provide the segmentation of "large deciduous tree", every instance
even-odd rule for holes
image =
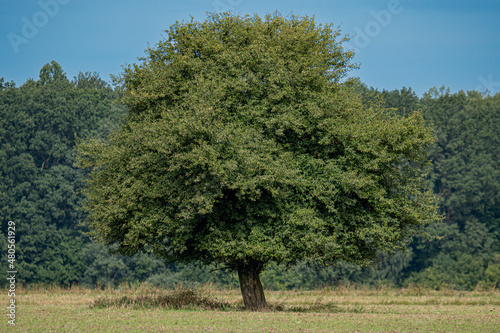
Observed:
[[[88,221],[97,236],[109,245],[117,243],[120,253],[131,255],[141,251],[152,252],[166,261],[210,263],[231,271],[237,271],[245,307],[254,310],[267,307],[259,274],[271,262],[293,264],[304,259],[328,265],[341,259],[361,264],[370,262],[380,253],[403,249],[413,234],[438,217],[434,198],[427,188],[423,168],[427,162],[426,149],[434,140],[418,112],[404,118],[378,105],[364,106],[346,78],[353,54],[342,47],[343,37],[329,25],[318,25],[309,17],[284,17],[275,13],[264,18],[211,13],[205,22],[176,23],[168,30],[166,38],[147,50],[140,63],[125,68],[121,78],[129,116],[125,124],[106,140],[89,140],[79,145],[80,166],[92,169],[85,192]]]

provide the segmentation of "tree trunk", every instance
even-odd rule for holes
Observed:
[[[262,269],[262,264],[260,263],[252,262],[238,268],[238,274],[241,292],[246,310],[255,311],[266,309],[267,305],[262,285],[260,279],[259,275]]]

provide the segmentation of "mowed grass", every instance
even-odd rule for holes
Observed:
[[[187,294],[197,296],[201,303],[197,305],[186,305],[178,309],[157,307],[152,300],[161,300],[170,295],[180,295],[187,290],[167,291],[142,285],[134,288],[126,286],[116,289],[94,290],[78,287],[69,288],[19,287],[16,293],[16,326],[8,324],[7,311],[8,299],[7,290],[3,290],[0,298],[4,313],[0,328],[0,332],[238,332],[500,332],[500,290],[479,290],[466,292],[451,290],[432,291],[417,288],[401,289],[381,288],[377,289],[346,287],[329,288],[313,291],[266,291],[266,298],[273,309],[263,312],[244,312],[239,290],[226,290],[207,285]]]

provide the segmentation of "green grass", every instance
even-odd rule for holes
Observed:
[[[160,290],[143,285],[133,288],[125,286],[118,289],[93,290],[77,287],[67,289],[35,287],[27,288],[19,287],[16,293],[16,327],[9,325],[6,318],[8,297],[6,290],[1,291],[0,300],[4,313],[0,328],[0,332],[201,332],[500,332],[500,290],[479,290],[467,292],[451,290],[434,291],[415,288],[408,289],[330,288],[314,291],[266,291],[267,301],[272,305],[271,310],[263,312],[244,312],[239,291],[218,289],[212,286],[206,286],[195,291],[180,289],[173,291]]]

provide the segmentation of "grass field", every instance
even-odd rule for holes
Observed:
[[[116,289],[94,290],[77,287],[67,289],[57,288],[19,288],[16,292],[16,326],[9,325],[7,316],[8,292],[4,289],[0,298],[4,313],[0,328],[1,332],[215,332],[500,332],[500,290],[473,291],[467,292],[450,290],[434,291],[415,288],[405,289],[375,289],[347,287],[330,288],[314,291],[266,291],[266,297],[273,310],[262,312],[243,312],[241,297],[238,290],[221,290],[209,285],[196,291],[196,296],[204,302],[200,306],[188,305],[180,309],[154,307],[148,301],[161,299],[166,295],[179,294],[179,290],[172,292],[156,289],[143,285],[135,288],[125,287]],[[202,305],[208,302],[217,306],[218,310],[205,310]]]

